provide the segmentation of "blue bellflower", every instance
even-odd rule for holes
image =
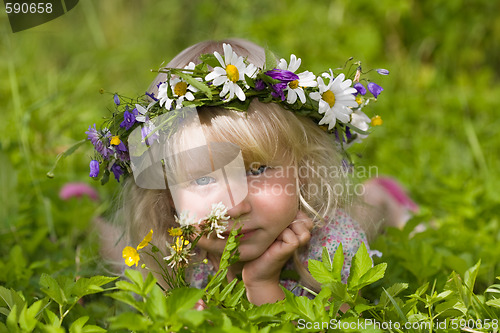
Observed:
[[[112,171],[117,181],[119,182],[119,180],[120,176],[124,174],[124,172],[122,168],[117,164],[113,164],[112,168],[111,166],[111,171]]]
[[[367,91],[366,89],[362,84],[358,82],[359,83],[354,84],[353,88],[354,87],[357,90],[358,94],[365,95]]]
[[[371,82],[369,83],[368,84],[368,90],[372,93],[375,98],[377,98],[380,93],[384,90],[381,86],[380,86],[375,83]]]
[[[96,160],[92,160],[90,163],[90,172],[89,176],[92,177],[97,177],[99,174],[99,162]]]

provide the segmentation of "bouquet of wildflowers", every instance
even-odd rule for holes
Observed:
[[[157,246],[151,244],[153,232],[152,228],[137,247],[126,246],[122,251],[122,255],[127,266],[137,266],[141,259],[138,251],[144,252],[147,255],[151,256],[156,262],[161,271],[159,272],[166,283],[171,289],[185,286],[189,286],[185,278],[186,269],[190,262],[189,258],[195,254],[191,253],[202,236],[224,238],[222,234],[226,230],[229,217],[227,214],[227,209],[222,203],[212,204],[210,213],[197,221],[193,218],[190,218],[188,212],[183,212],[174,218],[179,226],[168,230],[169,235],[174,239],[171,244],[167,242],[166,247],[169,252],[164,254]],[[147,246],[151,246],[151,252],[143,251]],[[147,268],[143,263],[142,268]],[[157,252],[161,256],[156,256]],[[157,258],[162,257],[161,261]]]

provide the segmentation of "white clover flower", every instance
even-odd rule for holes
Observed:
[[[287,103],[291,104],[295,103],[298,97],[303,105],[306,101],[306,97],[303,88],[306,87],[316,87],[317,85],[316,76],[312,72],[306,71],[296,75],[299,77],[295,80],[288,83],[286,88],[283,90],[287,92]],[[281,59],[278,65],[278,69],[285,70],[295,73],[299,68],[301,63],[301,59],[292,54],[290,58],[290,62],[288,65],[285,59]]]
[[[228,221],[230,217],[226,215],[228,209],[220,202],[216,204],[212,204],[211,213],[202,220],[206,221],[206,226],[209,231],[206,238],[209,238],[213,231],[216,233],[217,237],[223,239],[222,233],[226,230]]]
[[[237,82],[242,81],[246,87],[245,78],[245,74],[253,79],[256,75],[257,71],[257,67],[252,64],[246,65],[243,57],[237,55],[232,49],[231,45],[227,44],[223,44],[224,56],[224,60],[222,57],[217,51],[213,53],[222,67],[215,67],[214,70],[205,77],[205,81],[213,81],[213,85],[217,86],[224,85],[220,95],[221,99],[229,94],[225,101],[229,101],[233,99],[235,95],[239,100],[244,101],[246,98],[245,94]]]
[[[189,216],[189,212],[188,211],[184,211],[179,214],[179,217],[175,216],[174,215],[175,221],[175,222],[180,224],[181,227],[185,227],[199,223],[199,221],[197,221],[193,218]]]
[[[325,115],[320,121],[318,125],[328,124],[328,129],[330,130],[335,126],[337,119],[343,123],[348,123],[350,120],[350,115],[353,107],[357,107],[358,105],[353,94],[357,93],[356,89],[351,87],[352,81],[349,79],[345,81],[345,75],[342,73],[334,78],[331,69],[329,73],[324,73],[323,76],[329,80],[329,84],[324,83],[323,78],[319,77],[317,79],[319,91],[311,93],[310,96],[313,100],[319,101],[319,107],[318,112]]]
[[[168,83],[164,82],[159,86],[158,91],[158,97],[160,106],[164,106],[166,110],[171,110],[175,101],[175,108],[178,109],[182,108],[182,103],[185,99],[191,101],[195,99],[193,93],[199,90],[191,85],[188,85],[185,81],[178,77],[172,76]],[[195,64],[191,62],[183,68],[192,70],[195,68]],[[168,96],[168,89],[170,85],[174,98],[170,99]]]

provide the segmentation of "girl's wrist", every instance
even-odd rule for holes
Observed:
[[[259,305],[267,303],[274,303],[281,300],[285,299],[285,294],[282,289],[278,280],[277,282],[271,281],[265,282],[260,282],[256,284],[250,285],[245,284],[247,297],[250,302],[255,305]]]

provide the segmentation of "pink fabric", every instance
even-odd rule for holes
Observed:
[[[414,212],[417,212],[419,208],[417,204],[412,200],[408,196],[400,185],[394,180],[390,178],[386,177],[374,178],[374,181],[380,185],[399,203],[404,206],[408,209]]]
[[[91,199],[95,201],[99,201],[99,196],[97,191],[89,185],[85,183],[74,182],[70,182],[65,184],[61,189],[59,193],[59,197],[63,200],[68,200],[71,198],[80,198],[86,195]]]

